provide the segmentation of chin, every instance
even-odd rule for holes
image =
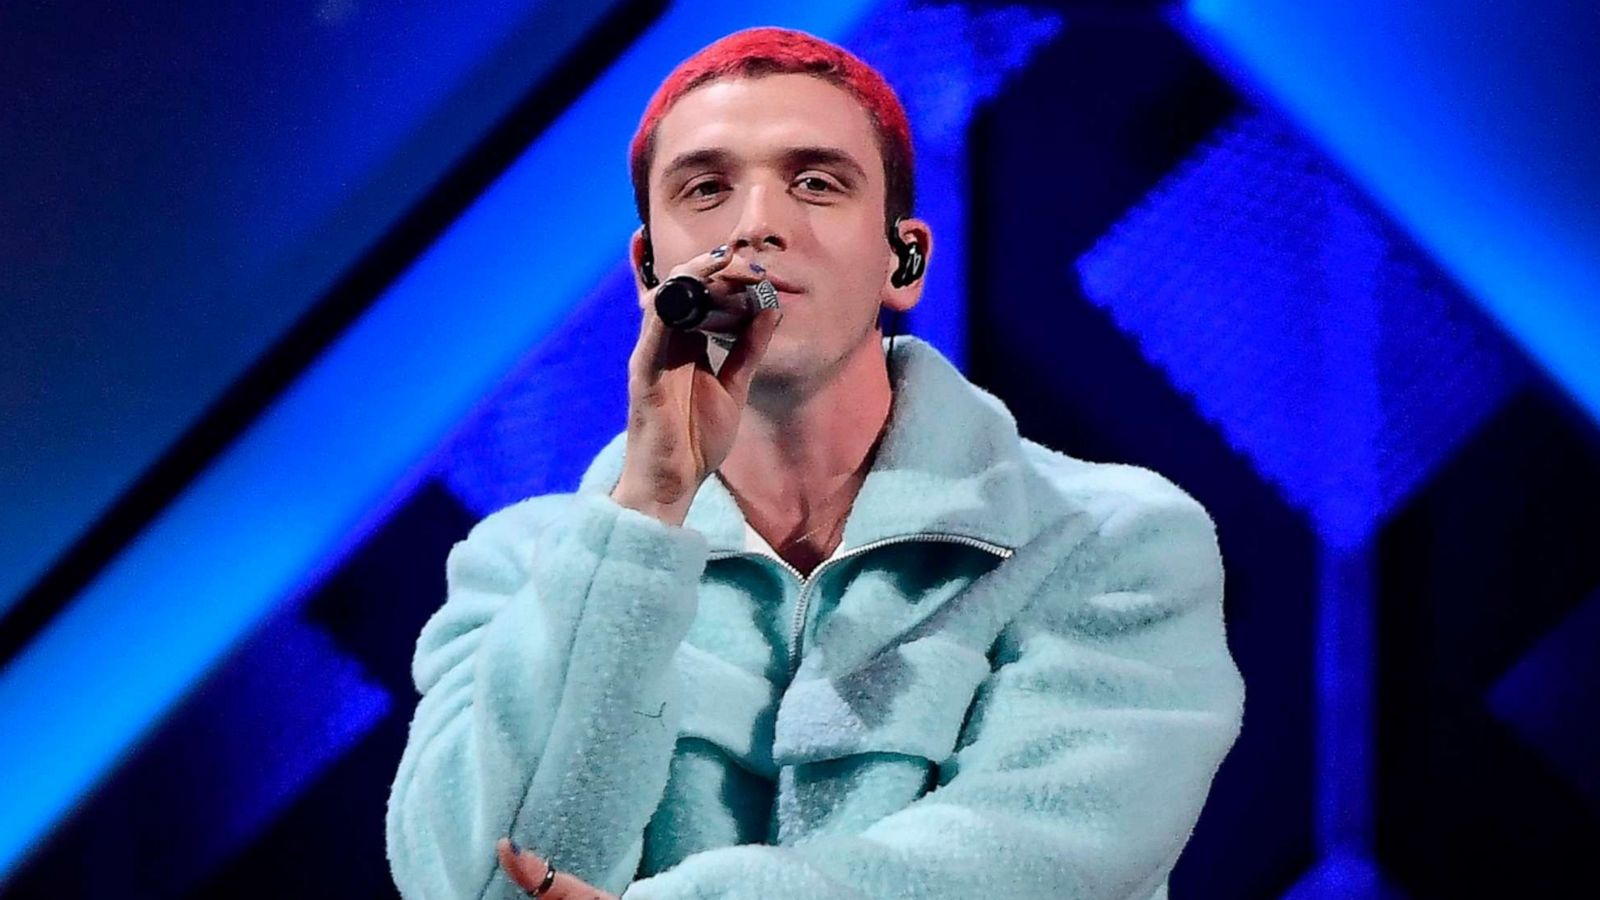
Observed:
[[[755,371],[754,380],[766,382],[777,381],[792,381],[804,375],[806,367],[804,358],[801,348],[787,346],[775,336]]]
[[[817,355],[816,349],[801,341],[787,340],[775,334],[754,375],[753,381],[775,387],[786,385],[798,385],[815,378],[825,367],[825,361]]]

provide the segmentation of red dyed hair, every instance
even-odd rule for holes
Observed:
[[[875,131],[885,171],[886,191],[886,226],[911,213],[914,199],[912,150],[908,118],[895,92],[877,70],[841,47],[800,31],[771,27],[758,27],[737,32],[714,42],[678,65],[659,87],[646,108],[630,147],[630,167],[637,210],[642,223],[648,225],[648,177],[655,150],[655,139],[660,120],[680,98],[695,89],[717,79],[782,74],[810,74],[847,90],[867,112]]]

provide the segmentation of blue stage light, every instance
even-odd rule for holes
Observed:
[[[871,3],[816,1],[775,14],[770,8],[691,1],[675,4],[225,453],[203,473],[0,674],[0,712],[8,735],[0,744],[0,770],[8,774],[0,815],[0,879],[11,871],[25,854],[208,669],[274,608],[312,589],[431,468],[430,456],[455,424],[613,268],[635,223],[623,151],[653,88],[684,55],[735,29],[777,23],[835,39],[850,31]]]
[[[1507,330],[1595,419],[1600,420],[1600,201],[1600,141],[1594,140],[1593,107],[1600,90],[1600,14],[1590,0],[1547,0],[1529,5],[1494,0],[1337,0],[1189,0],[1184,21],[1196,41],[1245,88],[1291,117]]]

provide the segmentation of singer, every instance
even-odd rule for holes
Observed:
[[[1211,516],[1164,476],[1135,466],[1080,460],[1021,438],[1011,414],[924,341],[884,337],[879,314],[916,305],[934,242],[928,223],[914,217],[910,126],[895,94],[876,71],[841,48],[796,31],[762,28],[735,33],[697,52],[668,76],[645,110],[630,155],[640,226],[631,241],[642,323],[630,360],[628,426],[593,462],[576,493],[528,498],[485,517],[448,555],[446,600],[418,637],[413,672],[421,696],[387,807],[387,850],[394,878],[404,897],[817,900],[821,898],[1164,898],[1169,874],[1241,725],[1244,687],[1224,638],[1222,563]],[[701,330],[668,328],[654,307],[661,284],[687,274],[722,303],[766,280],[779,295],[777,308],[747,308],[726,351]]]

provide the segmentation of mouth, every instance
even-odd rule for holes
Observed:
[[[753,276],[770,282],[780,293],[793,294],[803,293],[803,288],[776,274],[756,260],[752,259],[747,264],[750,272]]]
[[[788,281],[768,273],[763,276],[781,293],[792,294],[798,294],[804,292],[801,288]]]

